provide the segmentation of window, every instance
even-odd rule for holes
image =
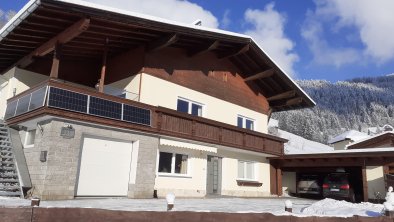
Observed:
[[[256,162],[244,161],[239,160],[238,163],[238,179],[245,180],[256,180],[255,163]]]
[[[177,111],[178,111],[186,113],[197,116],[202,116],[203,108],[203,104],[198,103],[194,102],[184,99],[178,98],[177,105]]]
[[[255,130],[254,122],[255,122],[254,120],[246,117],[240,116],[238,116],[237,119],[237,126],[241,128],[245,128],[251,130]]]
[[[188,162],[188,156],[183,154],[170,153],[166,152],[160,152],[159,155],[159,166],[158,171],[159,173],[180,174],[187,174]]]
[[[36,130],[30,130],[26,132],[25,136],[25,140],[24,147],[27,148],[33,147],[34,145]]]

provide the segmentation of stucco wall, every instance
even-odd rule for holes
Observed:
[[[346,146],[347,145],[351,143],[353,141],[349,140],[345,140],[338,142],[331,145],[334,147],[334,150],[344,150]]]
[[[138,144],[138,150],[137,169],[135,175],[135,184],[131,183],[129,185],[128,197],[135,198],[152,198],[156,165],[156,158],[158,146],[158,138],[154,136],[142,135],[129,132],[81,123],[69,121],[55,120],[48,120],[40,124],[43,129],[43,134],[37,132],[35,140],[35,144],[33,148],[24,149],[27,163],[33,186],[33,195],[41,197],[43,199],[73,199],[76,192],[76,183],[81,152],[82,141],[84,136],[90,136],[114,139],[128,141]],[[75,131],[75,136],[71,139],[64,138],[60,136],[61,127],[66,124],[71,124]],[[48,151],[46,163],[40,161],[40,151]]]
[[[283,172],[282,179],[282,185],[283,193],[292,194],[296,193],[296,173],[294,172]]]
[[[188,175],[179,177],[175,176],[161,175],[158,172],[155,181],[155,188],[157,191],[159,197],[164,197],[167,193],[172,192],[177,196],[196,197],[200,197],[205,196],[206,192],[206,178],[207,156],[207,152],[200,151],[186,148],[175,147],[165,146],[159,145],[159,151],[166,152],[182,154],[188,155]]]
[[[211,119],[233,125],[237,125],[237,115],[241,115],[255,120],[256,131],[267,133],[267,116],[264,114],[256,112],[251,110],[207,95],[158,78],[147,74],[143,74],[141,90],[140,101],[155,106],[161,106],[172,109],[177,109],[177,101],[178,97],[185,98],[200,103],[204,104],[203,115],[206,118]]]
[[[206,194],[207,162],[207,155],[222,157],[221,188],[221,195],[248,197],[257,197],[268,196],[270,193],[270,180],[269,163],[265,157],[261,155],[257,155],[250,153],[238,152],[234,149],[223,147],[218,147],[217,153],[211,153],[185,148],[159,145],[160,151],[184,154],[188,155],[190,159],[187,161],[190,161],[188,166],[189,176],[165,176],[158,174],[155,180],[155,188],[157,191],[159,197],[164,197],[167,193],[172,192],[177,196],[186,197],[201,197]],[[262,186],[257,187],[253,186],[240,186],[237,184],[238,174],[238,160],[254,161],[257,165],[257,178],[256,182],[262,183]]]
[[[270,177],[269,162],[264,156],[256,155],[251,153],[247,153],[231,151],[222,148],[218,150],[218,156],[223,157],[222,162],[222,190],[221,195],[240,196],[247,196],[251,197],[266,196],[270,194]],[[240,186],[237,184],[238,174],[238,160],[252,161],[257,163],[257,173],[256,171],[257,178],[257,182],[262,183],[262,186]]]
[[[381,196],[384,197],[386,192],[385,189],[384,173],[383,168],[382,166],[367,166],[366,168],[366,172],[368,188],[368,198],[371,199],[376,199],[375,194],[375,192],[380,192]]]
[[[43,75],[25,70],[21,69],[15,67],[11,69],[2,76],[2,80],[0,98],[0,118],[2,119],[4,116],[7,102],[6,104],[7,99],[13,97],[14,89],[16,94],[18,94],[34,86],[47,79],[48,79],[48,76]]]

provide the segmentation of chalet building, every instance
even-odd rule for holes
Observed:
[[[336,136],[328,141],[329,144],[333,147],[334,147],[334,150],[342,150],[346,149],[346,146],[354,142],[365,139],[371,137],[367,134],[356,130],[350,130]]]
[[[270,164],[269,157],[282,157],[284,140],[267,134],[267,122],[272,112],[310,107],[316,104],[249,36],[192,25],[181,24],[79,1],[32,0],[0,31],[1,113],[5,122],[1,127],[2,169],[8,172],[8,176],[0,181],[8,181],[1,193],[26,193],[46,199],[69,199],[87,196],[123,196],[131,198],[150,198],[154,195],[163,196],[169,192],[174,192],[176,196],[201,197],[211,194],[258,197],[281,193],[281,170]]]

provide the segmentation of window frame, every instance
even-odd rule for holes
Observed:
[[[34,147],[36,134],[36,132],[37,134],[36,129],[30,129],[32,130],[28,130],[25,132],[25,136],[23,146],[25,148],[32,148]],[[31,132],[33,132],[34,130],[34,139],[32,144],[27,144],[28,141],[30,136],[31,136]]]
[[[238,170],[237,173],[237,180],[246,181],[258,182],[258,162],[254,161],[244,160],[238,160],[237,171],[239,168],[239,164],[243,163],[241,164],[245,165],[243,167],[244,172],[244,178],[240,177]],[[249,163],[253,164],[253,169],[254,171],[253,178],[247,178],[245,177],[247,174],[247,163]]]
[[[180,100],[188,103],[188,111],[187,113],[191,115],[192,115],[192,105],[194,104],[200,106],[201,106],[201,116],[198,117],[204,117],[205,115],[205,113],[206,105],[202,103],[198,102],[182,97],[178,96],[177,100],[176,101],[176,109],[178,112],[178,100]]]
[[[159,149],[158,153],[157,164],[157,174],[158,176],[162,176],[181,177],[191,177],[190,175],[190,171],[191,167],[190,160],[191,160],[190,155],[183,153],[174,152],[170,151],[160,151]],[[164,152],[162,153],[168,153],[172,154],[171,163],[171,171],[170,173],[164,172],[159,172],[160,157],[160,153]],[[186,155],[187,157],[186,174],[179,173],[175,173],[175,165],[176,157],[177,153],[179,155]]]
[[[236,121],[237,125],[237,127],[239,127],[238,124],[238,118],[242,118],[242,126],[240,128],[246,129],[254,131],[258,131],[256,129],[256,120],[242,115],[237,115]],[[251,121],[253,124],[253,125],[252,129],[250,129],[246,128],[246,122],[247,120]]]

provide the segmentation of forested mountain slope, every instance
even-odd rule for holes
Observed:
[[[315,100],[317,104],[315,108],[274,113],[272,117],[279,120],[279,128],[301,136],[311,140],[326,143],[328,139],[338,134],[351,129],[362,131],[366,131],[368,127],[382,126],[386,124],[394,125],[394,74],[380,77],[360,78],[333,83],[323,80],[301,80],[297,83]]]

